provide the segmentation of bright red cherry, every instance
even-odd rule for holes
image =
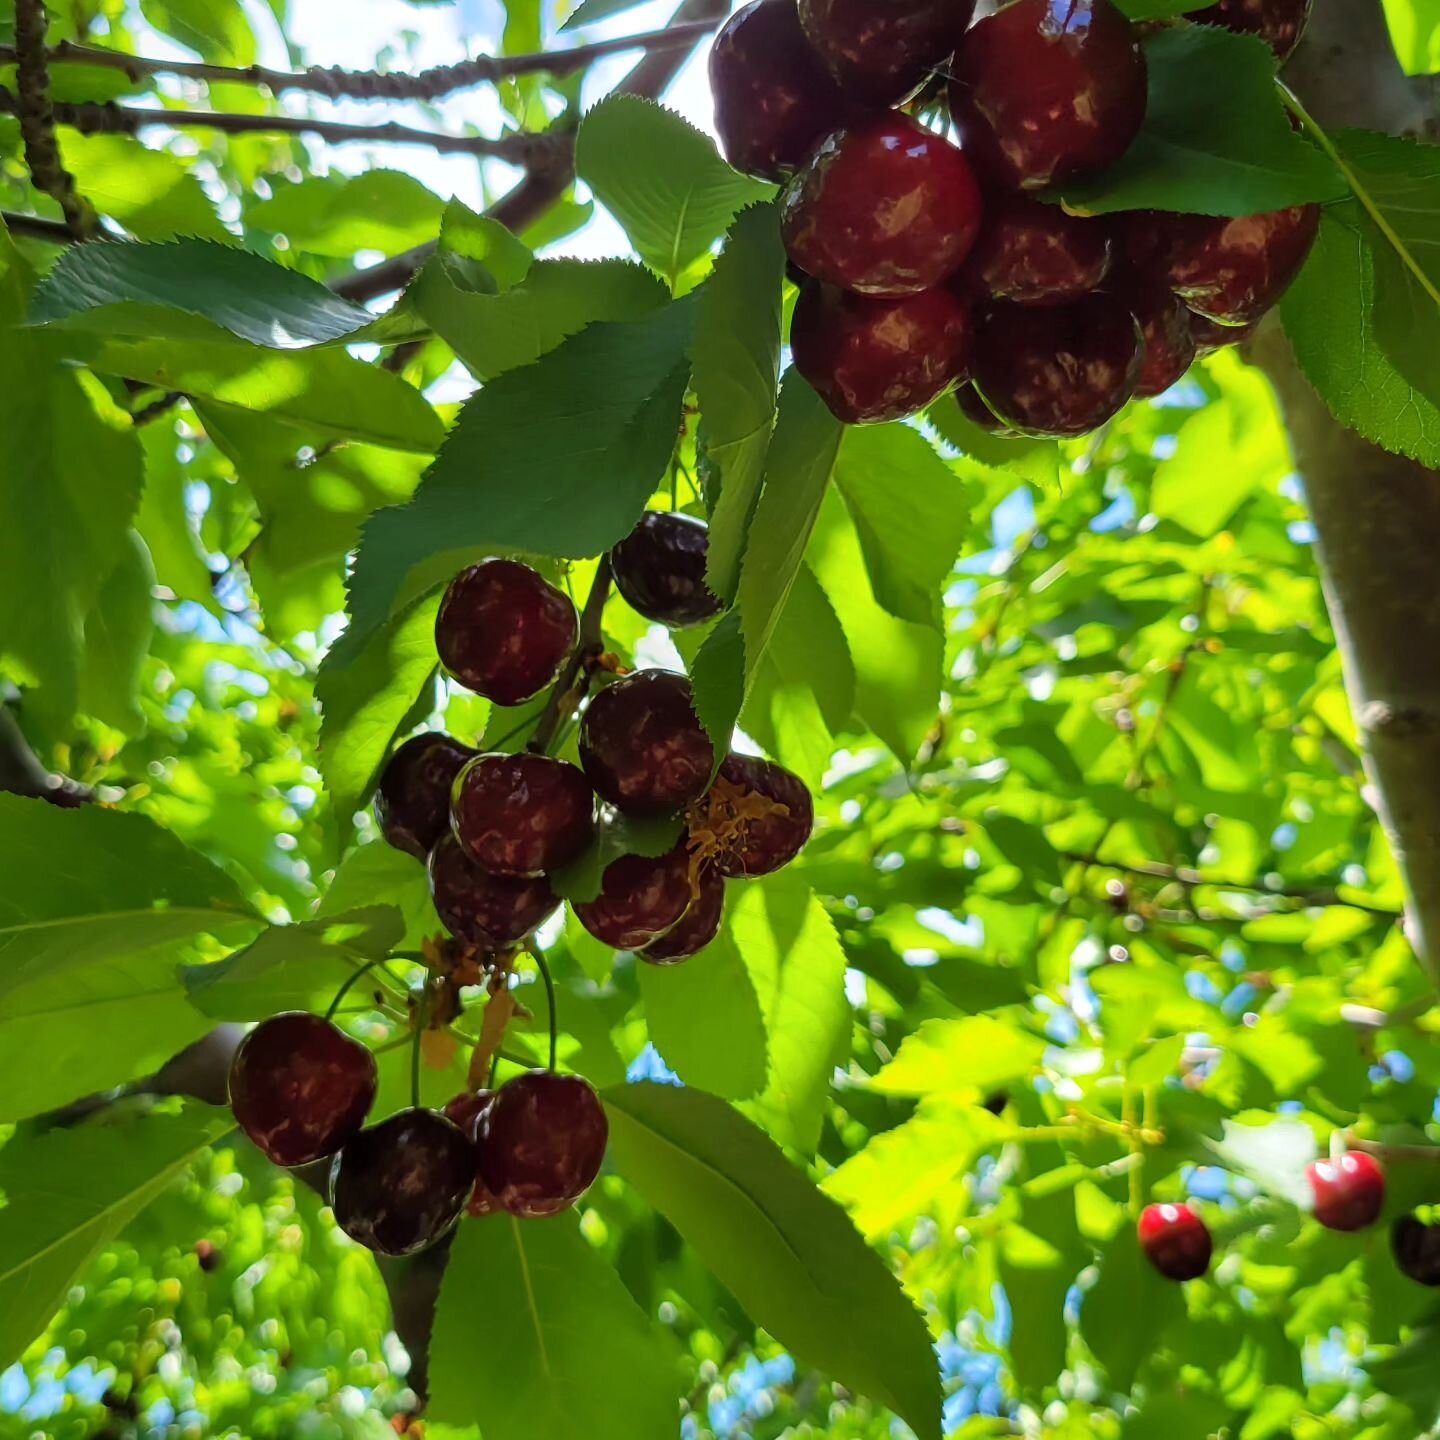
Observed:
[[[968,160],[953,144],[896,111],[858,121],[830,135],[782,196],[782,225],[789,256],[810,276],[863,294],[890,296],[913,294],[940,284],[963,263],[974,243],[981,222],[982,198]]]
[[[431,892],[441,922],[453,936],[484,951],[508,950],[532,933],[560,903],[545,878],[521,878],[493,875],[471,861],[453,834],[443,838],[432,852],[428,862]]]
[[[960,387],[955,393],[956,402],[963,416],[975,427],[1000,438],[1018,438],[1019,433],[993,413],[973,384],[967,384]]]
[[[554,682],[578,642],[578,618],[572,601],[529,566],[511,560],[491,558],[465,570],[449,585],[436,619],[436,644],[443,666],[462,686],[503,706],[515,706],[536,696]]]
[[[1392,1247],[1398,1267],[1407,1278],[1427,1287],[1440,1287],[1440,1223],[1427,1224],[1413,1214],[1398,1219],[1392,1229]]]
[[[332,1205],[337,1223],[347,1235],[378,1254],[397,1257],[414,1253],[438,1240],[458,1221],[476,1179],[476,1146],[453,1122],[435,1111],[405,1110],[355,1136],[336,1157],[332,1173]]]
[[[708,588],[705,581],[708,556],[708,525],[702,520],[679,512],[647,512],[631,534],[611,551],[611,562],[616,588],[629,605],[646,619],[674,628],[693,626],[716,616],[724,607]]]
[[[454,787],[453,818],[455,833],[471,860],[494,875],[534,877],[556,870],[581,856],[594,836],[595,796],[580,769],[565,761],[538,754],[485,754],[474,759],[460,775]]]
[[[1213,1254],[1213,1241],[1206,1223],[1186,1204],[1160,1204],[1147,1207],[1141,1215],[1138,1228],[1139,1241],[1143,1252],[1158,1272],[1167,1279],[1180,1282],[1196,1279],[1207,1273]]]
[[[680,963],[692,957],[708,946],[718,935],[723,917],[725,881],[717,870],[706,866],[699,875],[699,896],[692,903],[678,924],[663,936],[638,952],[641,959],[656,965],[666,966]]]
[[[320,1016],[301,1012],[279,1014],[262,1022],[246,1035],[233,1059],[229,1077],[230,1105],[242,1130],[273,1163],[286,1167],[301,1166],[332,1154],[361,1129],[375,1100],[378,1078],[373,1052]]]
[[[593,901],[576,903],[573,911],[583,927],[603,943],[617,950],[640,950],[654,942],[678,924],[693,901],[688,859],[683,843],[661,858],[625,855],[611,862],[603,872],[601,893]]]
[[[958,46],[975,10],[973,0],[869,0],[799,0],[799,18],[807,38],[845,90],[880,106],[903,101],[934,72],[943,67]]]
[[[580,728],[579,751],[584,773],[601,798],[627,814],[656,815],[672,811],[701,796],[709,783],[714,763],[713,745],[694,713],[690,684],[683,676],[663,670],[641,670],[614,683],[590,701]]]
[[[727,757],[704,804],[691,813],[690,828],[699,853],[712,862],[719,873],[730,878],[754,878],[774,873],[794,860],[811,837],[814,821],[813,798],[800,777],[771,761],[733,753]]]
[[[987,206],[985,222],[964,272],[965,282],[982,294],[1023,304],[1048,305],[1073,302],[1099,288],[1110,271],[1114,247],[1112,227],[1103,220],[1069,215],[1057,205],[1044,204],[1025,195],[994,196]]]
[[[1256,35],[1269,45],[1281,60],[1287,58],[1299,44],[1309,19],[1314,0],[1219,0],[1207,8],[1191,14],[1188,18],[1195,22],[1222,26],[1236,32]]]
[[[942,285],[910,296],[889,299],[861,296],[811,280],[801,291],[792,319],[791,343],[795,366],[821,396],[834,415],[846,424],[884,423],[921,411],[967,374],[972,343],[970,307],[951,289]]]
[[[444,1106],[443,1114],[468,1138],[477,1145],[497,1092],[482,1089],[474,1092],[465,1092],[453,1098]],[[469,1216],[479,1218],[498,1212],[503,1208],[478,1174],[478,1170],[466,1209]]]
[[[1147,106],[1147,75],[1144,55],[1131,24],[1111,0],[1013,0],[971,27],[956,56],[950,103],[967,151],[984,172],[1011,189],[1041,189],[1111,165],[1124,154],[1140,129]]]
[[[974,366],[975,384],[992,411],[1014,429],[1026,434],[1071,437],[1090,433],[1116,414],[1133,395],[1143,359],[1141,331],[1126,305],[1103,293],[1061,308],[1021,307],[998,301],[989,309],[980,330]]]
[[[799,23],[794,0],[754,0],[737,11],[720,30],[712,47],[709,66],[717,130],[725,156],[735,169],[778,183],[804,161],[825,136],[843,123],[854,108],[806,40]]]
[[[456,777],[477,752],[444,734],[426,733],[405,741],[390,758],[383,771],[375,794],[374,809],[381,833],[390,844],[423,860],[450,826],[450,796]]]
[[[1161,280],[1149,275],[1126,275],[1117,287],[1117,292],[1139,324],[1144,343],[1142,364],[1135,389],[1136,396],[1148,398],[1160,395],[1183,377],[1195,359],[1196,347],[1191,324],[1192,314]]]
[[[593,1183],[603,1162],[608,1136],[608,1122],[597,1092],[583,1078],[538,1070],[521,1075],[503,1086],[490,1109],[478,1144],[480,1178],[507,1212],[525,1218],[549,1217],[571,1207]]]
[[[1385,1201],[1385,1179],[1382,1169],[1373,1157],[1363,1152],[1349,1151],[1336,1158],[1317,1161],[1306,1172],[1315,1197],[1315,1216],[1323,1226],[1334,1231],[1351,1232],[1368,1228],[1379,1219]]]
[[[1191,332],[1195,343],[1197,358],[1209,355],[1221,349],[1242,344],[1254,337],[1259,321],[1245,326],[1222,325],[1206,317],[1192,312],[1190,319]]]

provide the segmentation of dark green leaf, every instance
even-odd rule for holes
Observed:
[[[1132,1227],[1126,1223],[1102,1249],[1099,1261],[1100,1277],[1084,1298],[1081,1308],[1081,1332],[1094,1355],[1104,1367],[1112,1387],[1118,1392],[1129,1393],[1158,1336],[1185,1313],[1183,1288],[1162,1277],[1143,1255]]]
[[[605,869],[615,860],[625,855],[636,855],[654,858],[664,855],[674,848],[683,831],[683,823],[680,817],[637,818],[607,811],[600,818],[594,842],[586,853],[577,860],[555,872],[549,877],[556,894],[573,902],[584,903],[594,900],[600,893]]]

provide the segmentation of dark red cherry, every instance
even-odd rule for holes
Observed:
[[[799,0],[799,16],[804,32],[828,68],[847,91],[881,106],[899,103],[949,61],[970,22],[975,5],[971,0]]]
[[[429,871],[431,893],[441,922],[453,936],[486,952],[510,949],[533,932],[560,903],[545,878],[521,878],[493,875],[471,861],[453,834],[444,837],[430,854]]]
[[[476,1152],[474,1144],[453,1122],[437,1112],[411,1109],[401,1112],[355,1136],[336,1157],[332,1173],[332,1204],[337,1224],[350,1237],[378,1254],[397,1257],[414,1253],[441,1238],[458,1221],[476,1179]]]
[[[690,684],[682,675],[660,670],[642,670],[613,683],[592,700],[582,720],[578,749],[585,774],[600,797],[625,813],[653,816],[674,810],[701,796],[709,783],[714,763],[713,745],[694,713]]]
[[[468,1138],[478,1146],[480,1136],[497,1092],[482,1090],[463,1093],[453,1098],[445,1105],[443,1113]],[[473,1218],[480,1218],[498,1212],[503,1208],[478,1174],[478,1168],[475,1180],[466,1208],[467,1214]]]
[[[967,384],[960,387],[955,393],[957,404],[964,417],[975,427],[1000,438],[1017,438],[1020,434],[993,413],[973,384]]]
[[[301,1166],[332,1154],[361,1129],[375,1100],[378,1080],[373,1052],[320,1016],[296,1011],[268,1018],[245,1036],[234,1057],[229,1076],[230,1105],[242,1130],[271,1161],[285,1167]]]
[[[580,857],[594,836],[595,794],[579,769],[566,761],[536,754],[486,754],[473,760],[460,775],[454,788],[453,821],[456,836],[472,860],[495,876],[534,877],[553,871]]]
[[[629,536],[611,551],[611,564],[617,590],[632,608],[645,618],[675,629],[696,625],[719,614],[724,607],[705,584],[708,549],[708,525],[702,520],[677,512],[647,512]]]
[[[801,292],[792,319],[791,343],[795,366],[823,398],[834,415],[846,424],[884,423],[917,413],[967,375],[972,342],[970,307],[948,287],[940,286],[909,296],[887,299],[861,296],[811,280]]]
[[[1309,19],[1314,0],[1219,0],[1207,8],[1191,14],[1188,18],[1197,23],[1218,25],[1239,33],[1256,35],[1270,46],[1281,60],[1287,58],[1299,44]]]
[[[830,135],[805,167],[797,173],[782,196],[782,226],[790,257],[809,275],[858,293],[889,296],[913,294],[940,284],[962,264],[972,248],[981,222],[982,199],[968,160],[956,146],[897,111],[860,120]]]
[[[386,841],[422,860],[449,828],[451,794],[456,777],[477,752],[444,734],[428,733],[407,739],[391,756],[382,773],[375,796],[374,807],[378,825]]]
[[[1066,437],[1087,434],[1114,416],[1133,395],[1144,356],[1139,327],[1124,303],[1102,293],[1064,307],[1036,308],[994,302],[981,325],[974,365],[975,384],[992,411],[1014,429],[1028,434]]]
[[[1186,1204],[1160,1204],[1147,1207],[1142,1213],[1138,1227],[1139,1241],[1143,1252],[1158,1272],[1167,1279],[1180,1282],[1201,1278],[1208,1271],[1213,1253],[1213,1241],[1206,1223]]]
[[[801,778],[771,761],[733,753],[724,761],[700,818],[692,818],[692,828],[703,831],[700,853],[711,853],[716,870],[730,878],[754,878],[779,871],[797,857],[810,838],[814,823],[813,798]]]
[[[1129,308],[1140,328],[1144,343],[1142,364],[1135,390],[1135,396],[1147,398],[1157,396],[1170,388],[1188,371],[1196,356],[1196,347],[1191,324],[1192,314],[1161,280],[1150,275],[1132,274],[1124,277],[1116,288],[1119,296]]]
[[[843,123],[854,107],[824,67],[801,31],[794,0],[755,0],[739,9],[720,30],[712,47],[709,66],[717,132],[727,160],[736,170],[778,182],[803,163],[825,135]]]
[[[1315,1216],[1323,1226],[1334,1231],[1351,1232],[1366,1229],[1379,1219],[1385,1201],[1385,1179],[1382,1169],[1373,1157],[1363,1152],[1349,1151],[1336,1158],[1318,1161],[1308,1168],[1307,1176],[1315,1198]]]
[[[576,903],[573,911],[583,927],[603,943],[617,950],[641,950],[658,939],[678,924],[693,901],[688,858],[683,843],[661,858],[624,855],[610,863],[603,873],[601,893],[593,901]]]
[[[487,559],[459,574],[444,596],[436,621],[436,647],[444,667],[462,686],[501,705],[514,706],[534,697],[554,682],[578,642],[578,618],[572,601],[529,566],[508,559]]]
[[[596,1090],[581,1077],[536,1070],[514,1078],[503,1087],[490,1109],[478,1144],[480,1178],[507,1212],[525,1218],[549,1217],[571,1207],[593,1183],[603,1162],[608,1136],[608,1120]]]
[[[1059,206],[1045,204],[1023,195],[994,196],[987,205],[985,223],[964,272],[964,281],[979,293],[1021,304],[1049,305],[1072,302],[1099,288],[1110,271],[1114,247],[1112,227],[1105,220],[1068,215]]]
[[[1041,189],[1111,165],[1126,151],[1143,123],[1148,98],[1145,57],[1129,21],[1111,0],[1014,0],[972,26],[955,57],[950,103],[966,149],[984,173],[1011,189]]]
[[[1407,1278],[1427,1287],[1440,1287],[1440,1223],[1427,1224],[1412,1214],[1397,1220],[1392,1229],[1392,1247],[1398,1267]]]
[[[1253,337],[1259,322],[1244,326],[1222,325],[1206,317],[1192,312],[1190,318],[1191,332],[1195,343],[1197,358],[1209,355],[1221,349],[1242,344]]]
[[[725,885],[724,879],[717,870],[707,866],[701,870],[698,883],[700,892],[682,918],[668,933],[638,952],[641,959],[656,965],[666,966],[680,963],[696,955],[713,941],[719,932],[723,916]]]

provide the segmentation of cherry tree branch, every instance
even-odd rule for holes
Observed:
[[[7,706],[0,704],[0,792],[41,799],[64,808],[73,808],[94,799],[89,788],[64,776],[53,773],[45,767],[26,740],[12,712]]]

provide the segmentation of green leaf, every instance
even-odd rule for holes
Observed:
[[[0,1364],[12,1364],[44,1327],[90,1260],[182,1172],[197,1153],[229,1132],[235,1123],[228,1113],[195,1104],[179,1114],[126,1115],[110,1121],[16,1136],[0,1152],[0,1195],[5,1196],[0,1227]]]
[[[1426,75],[1440,71],[1440,0],[1382,0],[1396,54],[1407,74],[1415,76]]]
[[[560,28],[564,31],[577,28],[582,25],[594,23],[622,13],[637,6],[642,0],[581,0],[581,2]]]
[[[398,909],[406,925],[397,947],[417,951],[424,939],[438,933],[441,928],[431,899],[425,866],[413,857],[379,841],[352,848],[341,861],[317,910],[317,918],[333,918],[367,906],[381,905]]]
[[[1147,20],[1169,18],[1205,8],[1213,0],[1116,0],[1119,7],[1131,20]]]
[[[611,1151],[617,1168],[648,1202],[665,1215],[754,1318],[800,1360],[897,1412],[923,1440],[939,1440],[939,1368],[925,1323],[878,1257],[869,1250],[836,1204],[811,1185],[770,1140],[722,1102],[700,1091],[642,1084],[608,1090],[603,1094],[611,1122]]]
[[[624,95],[605,99],[584,117],[576,141],[576,172],[625,229],[638,255],[675,288],[686,270],[721,237],[740,208],[774,195],[774,186],[739,175],[721,159],[712,140],[671,111],[651,101]]]
[[[1306,1174],[1307,1169],[1319,1156],[1319,1146],[1314,1133],[1307,1125],[1291,1120],[1276,1120],[1261,1124],[1250,1124],[1228,1119],[1223,1122],[1221,1140],[1206,1138],[1204,1143],[1227,1167],[1246,1175],[1266,1191],[1287,1199],[1303,1209],[1313,1208],[1314,1196]]]
[[[189,599],[207,607],[214,605],[213,575],[208,566],[186,504],[187,473],[178,456],[174,430],[161,422],[142,427],[140,436],[144,457],[144,491],[134,525],[149,551],[158,584],[170,590],[178,599]]]
[[[244,218],[246,228],[283,236],[299,252],[348,260],[366,248],[393,255],[434,238],[445,210],[444,202],[415,177],[402,171],[376,168],[354,175],[308,175],[299,183],[287,184],[270,179],[276,193],[247,207]]]
[[[679,1383],[670,1341],[639,1310],[608,1263],[581,1235],[573,1216],[524,1221],[505,1215],[462,1224],[450,1254],[437,1308],[430,1352],[430,1398],[426,1417],[455,1424],[479,1423],[485,1433],[510,1440],[674,1440]]]
[[[1102,173],[1063,187],[1058,196],[1073,211],[1096,214],[1147,209],[1215,215],[1245,216],[1344,196],[1346,184],[1332,161],[1293,132],[1275,86],[1275,55],[1258,39],[1207,25],[1167,28],[1146,43],[1150,98],[1144,126],[1122,159]]]
[[[125,535],[116,561],[85,621],[84,648],[81,665],[79,701],[82,710],[130,737],[144,733],[146,721],[139,703],[140,682],[154,627],[152,595],[155,576],[148,549],[134,530]]]
[[[132,136],[116,134],[84,135],[62,127],[60,133],[62,157],[79,190],[101,214],[116,220],[140,241],[164,241],[186,236],[232,244],[234,238],[220,221],[196,176],[175,155],[148,147]]]
[[[602,813],[590,848],[577,860],[551,874],[549,878],[556,895],[575,903],[587,903],[600,896],[605,869],[614,861],[628,854],[654,858],[670,853],[681,837],[684,821],[678,816],[643,818],[607,811]]]
[[[195,50],[206,61],[231,66],[248,66],[256,60],[256,45],[241,0],[141,0],[141,11],[148,23],[181,44]]]
[[[1066,1365],[1069,1332],[1064,1312],[1068,1294],[1090,1256],[1078,1230],[1074,1190],[1064,1186],[1050,1194],[1022,1194],[1018,1219],[1000,1231],[998,1269],[1012,1312],[1010,1364],[1016,1385],[1024,1391],[1039,1391],[1051,1385]]]
[[[1158,1336],[1185,1315],[1184,1289],[1160,1275],[1143,1255],[1132,1227],[1126,1224],[1101,1249],[1098,1280],[1083,1298],[1080,1317],[1082,1335],[1096,1358],[1104,1367],[1112,1388],[1121,1393],[1129,1393]]]
[[[894,1059],[873,1081],[873,1088],[885,1094],[918,1096],[938,1092],[974,1090],[988,1093],[1033,1074],[1044,1052],[1044,1043],[1016,1026],[988,1016],[975,1016],[952,1020],[928,1020],[904,1040]]]

